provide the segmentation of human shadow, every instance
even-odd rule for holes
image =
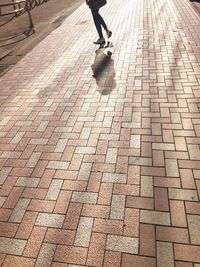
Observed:
[[[112,91],[112,90],[116,88],[115,73],[114,64],[114,60],[111,58],[112,54],[111,50],[113,46],[110,42],[106,45],[102,45],[94,52],[96,53],[95,57],[94,62],[91,67],[93,72],[93,77],[95,78],[99,93],[102,95],[109,95]]]

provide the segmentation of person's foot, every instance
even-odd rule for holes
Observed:
[[[94,44],[100,44],[100,45],[105,43],[105,39],[103,37],[101,38],[99,38],[96,42],[95,40]]]
[[[112,32],[110,30],[106,30],[107,39],[108,37],[109,39],[112,35]]]

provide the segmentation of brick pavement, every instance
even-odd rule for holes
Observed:
[[[83,5],[68,18],[65,23],[44,40],[2,78],[0,84],[1,117],[0,126],[0,185],[0,262],[2,266],[71,267],[77,266],[170,267],[200,267],[200,261],[200,125],[199,101],[200,97],[200,31],[200,18],[185,0],[128,0],[124,1],[110,0],[108,6],[101,11],[113,30],[114,53],[111,59],[105,58],[101,51],[95,55],[92,42],[96,35],[87,6]],[[92,70],[103,60],[105,64],[95,81],[92,75]]]

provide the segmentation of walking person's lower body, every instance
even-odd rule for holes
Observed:
[[[99,15],[99,10],[91,10],[95,26],[99,36],[99,39],[95,42],[93,43],[96,44],[104,44],[105,42],[105,40],[103,36],[102,28],[103,26],[103,28],[106,32],[107,37],[110,38],[112,34],[112,33],[108,28],[104,20],[100,14]]]

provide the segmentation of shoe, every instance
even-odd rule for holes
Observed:
[[[105,39],[103,37],[101,38],[99,38],[96,42],[95,40],[94,44],[100,44],[100,45],[105,43]]]
[[[107,38],[110,38],[112,36],[112,32],[109,30],[106,31]]]

